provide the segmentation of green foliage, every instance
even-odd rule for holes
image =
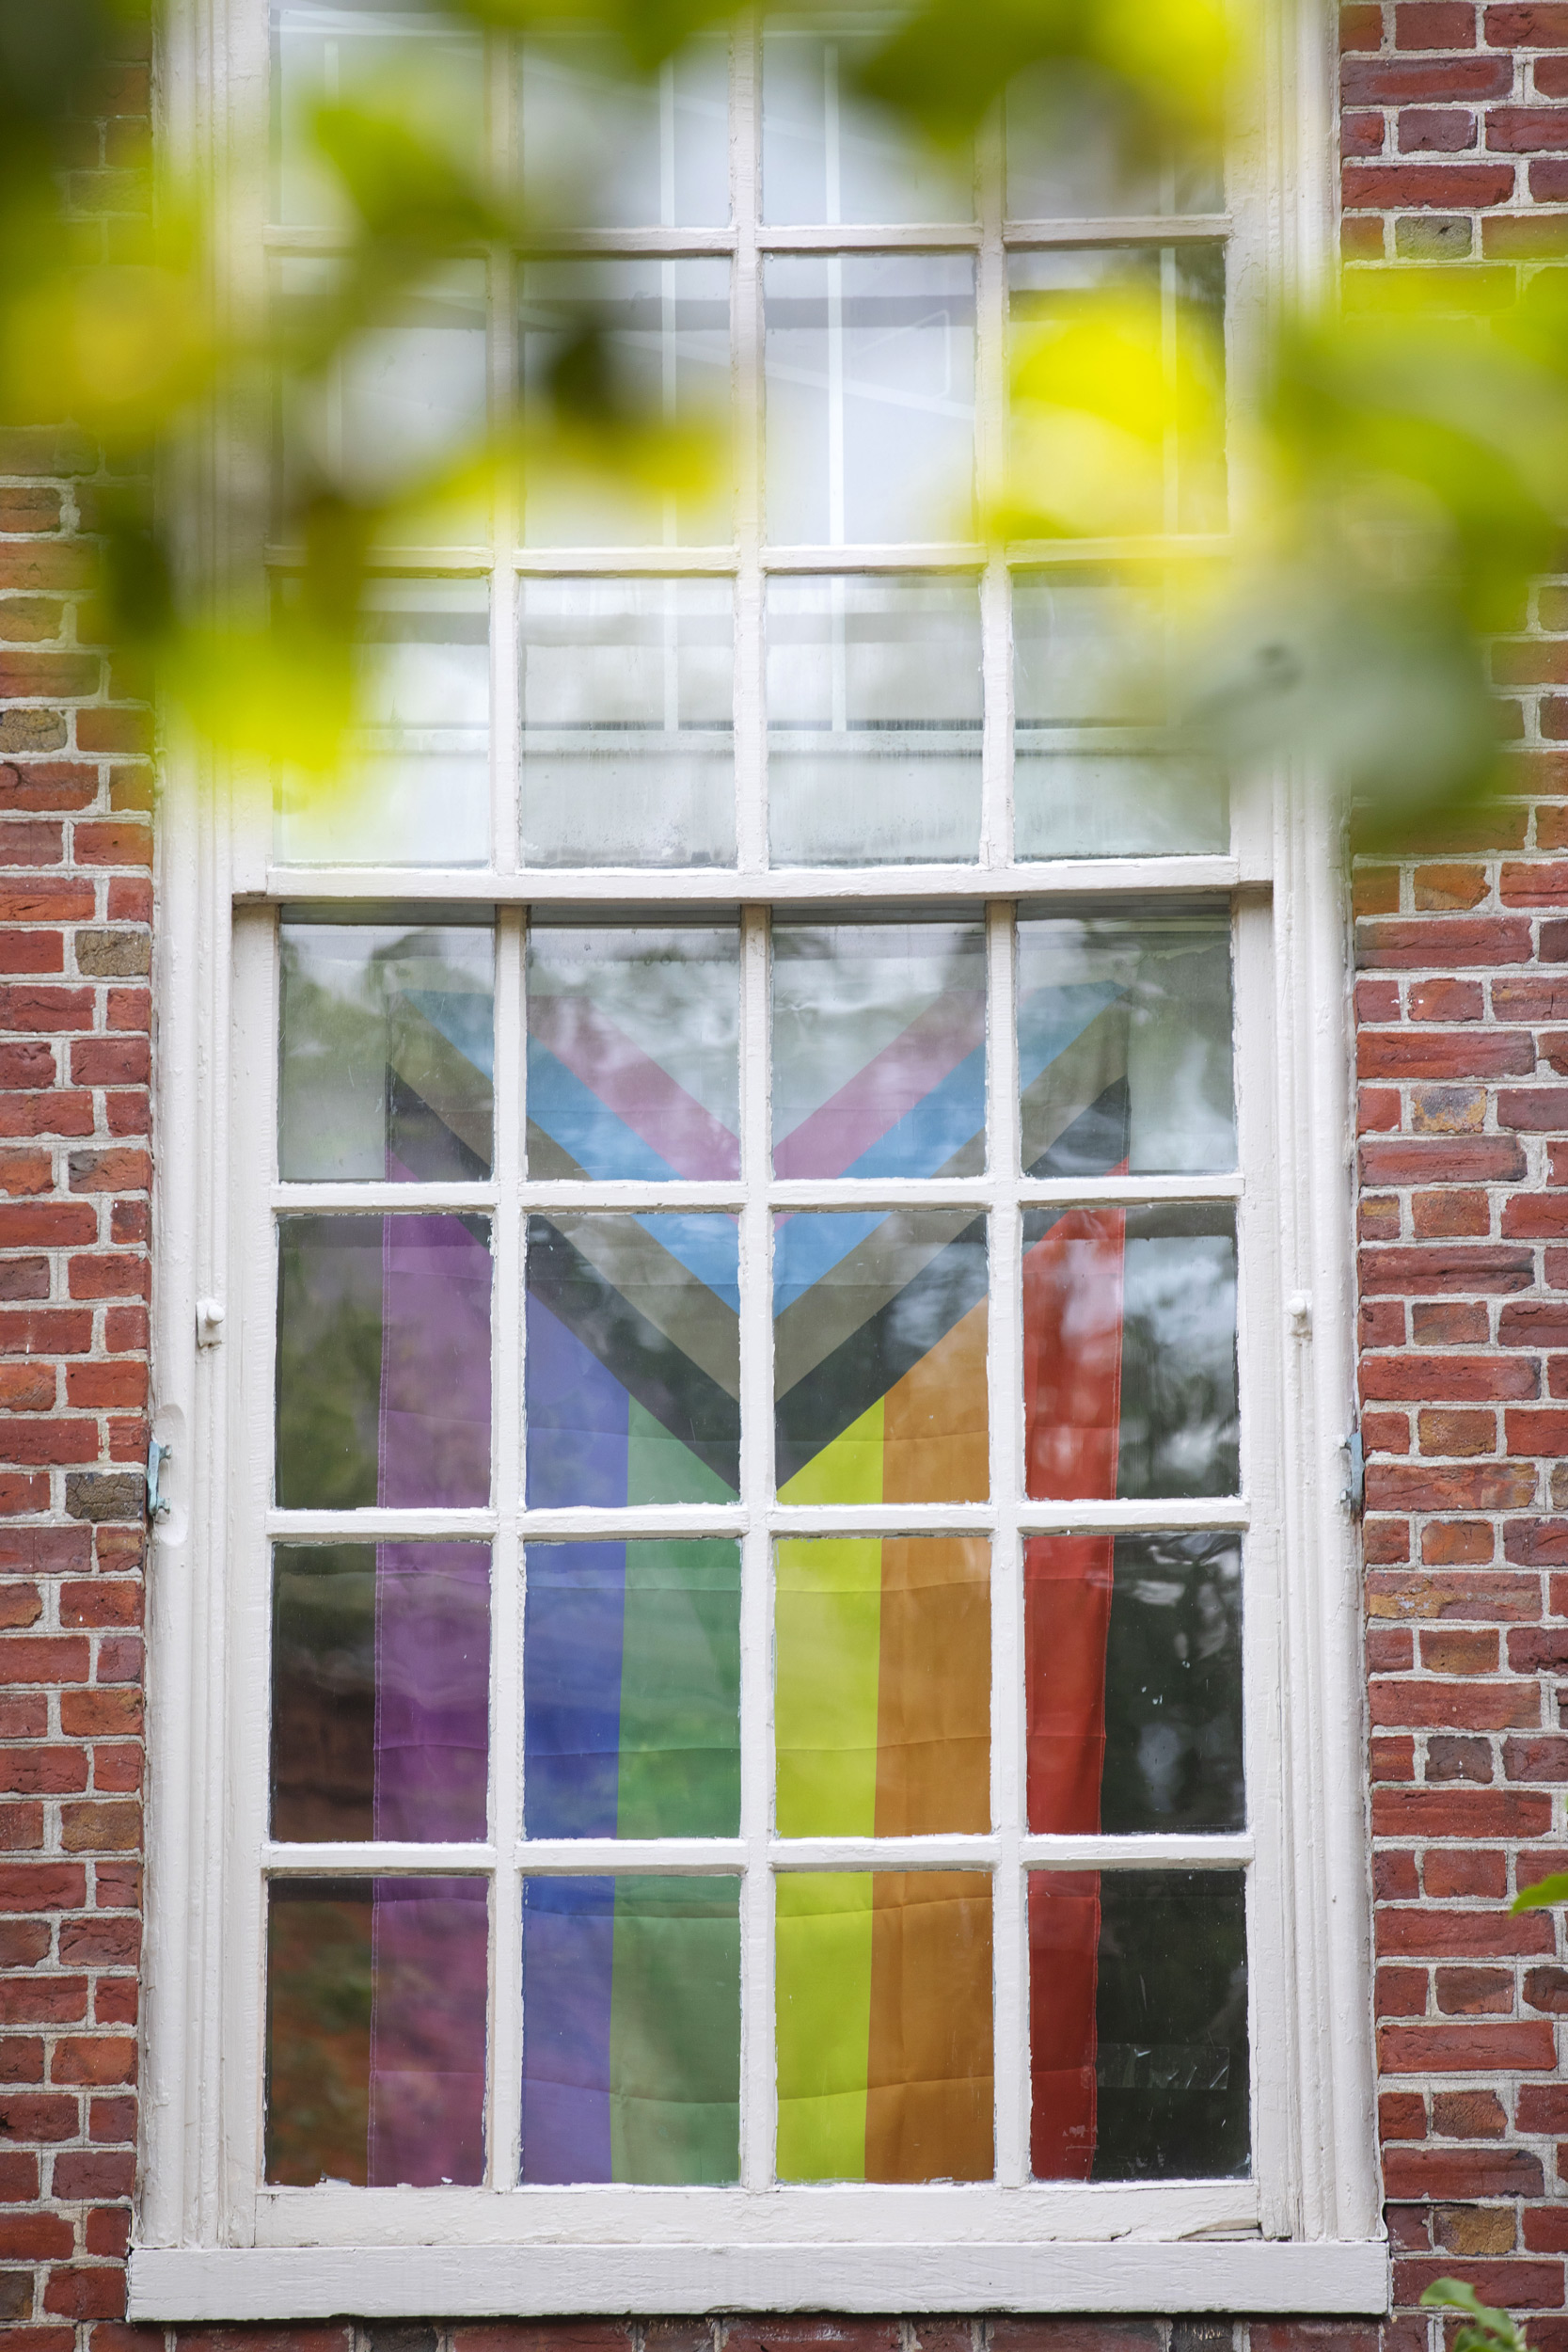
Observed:
[[[1423,2307],[1457,2310],[1466,2314],[1466,2320],[1454,2338],[1449,2352],[1529,2352],[1524,2335],[1511,2314],[1481,2303],[1473,2287],[1465,2281],[1442,2278],[1424,2290],[1420,2299]]]
[[[1568,1874],[1556,1873],[1519,1890],[1511,1906],[1511,1914],[1517,1915],[1533,1909],[1555,1906],[1568,1901]]]

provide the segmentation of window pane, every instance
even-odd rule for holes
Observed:
[[[781,1836],[850,1836],[887,1837],[990,1830],[990,1552],[984,1538],[782,1540],[775,1547],[775,1651],[776,1828]]]
[[[773,543],[831,545],[966,538],[973,530],[974,267],[967,256],[886,254],[819,258],[773,257],[765,261],[768,535]]]
[[[520,595],[523,854],[532,866],[733,866],[736,853],[733,694],[734,589],[729,580],[524,580]]]
[[[1099,2180],[1245,2177],[1250,2169],[1246,1957],[1243,1882],[1238,1873],[1186,1871],[1030,1873],[1028,1903],[1031,1999],[1032,2170],[1037,2179]]]
[[[418,0],[274,0],[272,10],[272,120],[273,218],[283,225],[350,227],[355,215],[336,176],[312,151],[310,111],[325,100],[395,119],[467,169],[483,151],[485,119],[483,40]]]
[[[1069,1180],[1130,1170],[1138,1174],[1219,1172],[1236,1168],[1229,919],[1215,915],[1134,922],[1091,916],[1024,919],[1018,928],[1018,968],[1022,1139],[1024,1170],[1036,1178]]]
[[[767,590],[769,847],[775,864],[836,865],[928,861],[973,862],[977,855],[980,816],[982,694],[978,591],[974,580],[930,578],[883,579],[853,575],[821,579],[771,578]]]
[[[738,1112],[739,942],[731,926],[605,929],[535,925],[530,930],[528,962],[528,1143],[530,1170],[535,1177],[721,1180],[739,1175]]]
[[[1164,598],[1105,576],[1020,574],[1013,588],[1015,715],[1015,844],[1019,859],[1225,851],[1230,844],[1227,779],[1217,762],[1164,748],[1171,655]]]
[[[1059,335],[1109,294],[1124,291],[1160,305],[1164,360],[1174,378],[1179,367],[1185,380],[1177,423],[1166,437],[1163,479],[1152,484],[1141,502],[1130,479],[1122,487],[1126,503],[1119,526],[1125,532],[1221,532],[1227,526],[1224,432],[1225,250],[1216,244],[1015,252],[1008,257],[1010,317],[1014,328],[1046,341]],[[1029,445],[1027,412],[1018,418],[1014,460],[1023,483],[1039,474],[1040,457]],[[1032,495],[1049,501],[1049,482],[1039,484]]]
[[[949,159],[917,143],[889,114],[858,93],[854,71],[896,28],[898,20],[858,9],[826,29],[819,24],[774,20],[765,28],[763,47],[763,218],[773,223],[883,223],[966,221],[974,217],[972,175],[966,159]]]
[[[1029,1827],[1037,1833],[1069,1835],[1241,1829],[1245,1820],[1243,1780],[1241,1548],[1228,1533],[1032,1537],[1024,1546]]]
[[[636,422],[712,435],[713,482],[705,497],[671,475],[668,486],[644,487],[574,469],[566,449],[555,448],[526,484],[524,535],[529,546],[657,546],[727,542],[732,534],[727,424],[730,393],[729,262],[720,259],[624,259],[535,262],[523,268],[520,311],[521,370],[525,392],[548,405],[555,389],[587,401],[595,418],[618,413]],[[568,446],[574,421],[568,400],[565,418]]]
[[[525,2184],[618,2182],[680,2185],[732,2183],[738,2178],[739,2067],[739,1880],[732,1876],[526,1876],[523,1881],[524,2074],[521,2177]]]
[[[533,1836],[734,1836],[739,1828],[739,1548],[732,1541],[689,1540],[546,1544],[528,1546],[524,1662],[526,1831]]]
[[[910,2182],[990,2179],[994,2169],[991,1887],[983,1872],[786,1873],[776,1878],[778,2177],[783,2181],[846,2180]]]
[[[492,1142],[494,936],[490,927],[318,923],[285,919],[281,927],[281,1039],[278,1167],[284,1180],[467,1181],[490,1173]]]
[[[483,2181],[488,1909],[486,1882],[477,1876],[446,1879],[274,1880],[269,1891],[265,2177],[270,2184],[309,2186],[325,2179],[369,2186],[476,2185]]]
[[[883,1178],[975,1174],[984,1169],[986,999],[983,930],[978,923],[927,922],[825,925],[779,921],[772,936],[772,1111],[774,1172],[782,1178]]]
[[[1031,1497],[1073,1500],[1233,1494],[1239,1484],[1236,1348],[1236,1257],[1232,1213],[1221,1207],[1108,1208],[1026,1212],[1023,1223],[1024,1373],[1027,1490]]]
[[[285,1508],[483,1506],[490,1494],[490,1234],[488,1219],[466,1215],[287,1216],[280,1219],[277,1434],[277,1502]]]
[[[985,1219],[962,1209],[779,1215],[774,1235],[776,1480],[781,1501],[806,1505],[983,1501],[990,1494],[986,1375],[987,1268]]]
[[[483,582],[451,580],[379,580],[367,588],[357,666],[360,725],[346,746],[342,772],[325,775],[289,771],[279,778],[276,840],[283,863],[458,866],[484,864],[490,837],[488,590]]]
[[[739,1486],[738,1224],[732,1215],[659,1213],[648,1215],[571,1214],[529,1218],[526,1400],[528,1502],[535,1507],[734,1502]]]
[[[647,77],[638,73],[612,37],[594,29],[552,28],[530,36],[520,65],[520,118],[525,202],[536,215],[558,217],[579,229],[725,225],[730,220],[727,44],[721,37],[694,40]]]
[[[490,1559],[484,1545],[404,1544],[277,1547],[275,1550],[272,1661],[272,1836],[277,1839],[481,1840],[485,1836],[489,1706]]]
[[[1167,215],[1223,210],[1225,196],[1221,158],[1194,149],[1180,154],[1118,108],[1105,86],[1056,63],[1022,73],[1008,88],[1006,104],[1007,216],[1018,221],[1153,214]]]
[[[322,481],[354,500],[419,495],[428,483],[435,500],[440,474],[482,436],[486,422],[486,271],[483,262],[444,263],[423,285],[398,296],[316,377],[297,377],[280,413],[283,493],[291,510]],[[325,258],[293,257],[277,262],[273,293],[279,328],[308,340],[314,310],[341,298],[341,264]],[[488,536],[488,509],[483,501],[450,499],[423,513],[398,516],[398,546],[425,546],[475,541]]]

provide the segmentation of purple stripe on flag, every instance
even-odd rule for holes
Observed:
[[[375,1595],[374,1836],[378,1839],[431,1841],[483,1839],[486,1826],[489,1634],[489,1555],[487,1548],[467,1544],[383,1544],[377,1548]]]
[[[936,999],[843,1087],[775,1145],[774,1165],[778,1177],[836,1177],[844,1172],[985,1041],[984,996],[972,991],[948,991]]]
[[[531,1000],[529,1025],[532,1035],[684,1179],[723,1181],[739,1175],[739,1140],[673,1076],[604,1015],[581,999],[538,995]]]
[[[384,1507],[483,1506],[490,1496],[491,1373],[490,1368],[491,1263],[489,1249],[455,1215],[388,1216],[383,1219],[383,1315],[379,1500]]]
[[[488,1907],[486,1884],[478,1877],[446,1880],[380,1879],[374,1882],[368,2176],[370,2185],[477,2185],[483,2182]]]

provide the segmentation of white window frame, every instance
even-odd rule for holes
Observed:
[[[1228,854],[1012,863],[1009,571],[1062,548],[764,548],[753,519],[730,549],[548,554],[512,548],[502,516],[491,549],[421,550],[406,570],[491,575],[493,865],[484,870],[276,867],[253,785],[199,747],[169,746],[160,844],[156,1400],[173,1508],[153,1531],[146,2139],[129,2289],[134,2320],[769,2310],[1379,2312],[1388,2297],[1375,2154],[1357,1552],[1341,1493],[1352,1383],[1345,924],[1338,833],[1311,776],[1285,762],[1272,795],[1238,799]],[[363,1849],[268,1849],[265,1822],[269,1558],[274,1284],[269,1226],[279,1208],[467,1206],[496,1219],[496,1508],[395,1517],[399,1532],[483,1534],[495,1543],[492,1716],[498,1823],[520,1829],[517,1548],[525,1534],[598,1533],[610,1515],[522,1510],[520,1302],[523,1220],[531,1208],[657,1205],[651,1186],[546,1184],[522,1178],[522,935],[527,908],[570,905],[741,910],[743,1182],[681,1188],[682,1203],[739,1210],[743,1268],[766,1268],[773,1205],[961,1200],[990,1211],[991,1502],[910,1510],[789,1511],[772,1502],[766,1291],[742,1319],[743,1483],[739,1503],[644,1515],[663,1532],[741,1536],[743,1710],[764,1726],[770,1713],[769,1548],[775,1534],[883,1529],[987,1532],[993,1542],[993,1764],[996,1836],[918,1841],[922,1862],[996,1865],[997,2178],[988,2185],[771,2186],[771,1839],[766,1771],[742,1767],[742,1938],[753,1994],[743,2031],[742,2185],[735,2189],[518,2188],[519,2003],[497,1990],[490,2021],[489,2188],[271,2189],[260,2180],[262,1875],[267,1867],[363,1869]],[[1132,1863],[1247,1866],[1254,2177],[1243,2183],[1030,2183],[1022,1864]],[[1185,1525],[1246,1529],[1248,1831],[1233,1837],[1063,1839],[1023,1836],[1020,1535],[1057,1527]],[[1063,1199],[1235,1199],[1242,1248],[1243,1497],[1233,1504],[1045,1506],[1023,1500],[1016,1330],[1021,1206]],[[737,593],[738,868],[699,872],[520,873],[515,844],[515,579],[588,572],[734,573]],[[759,618],[764,572],[949,568],[980,577],[987,679],[982,852],[974,866],[798,873],[767,868]],[[1011,927],[1017,902],[1103,893],[1148,898],[1228,894],[1234,908],[1242,1177],[1035,1184],[1019,1179]],[[494,1181],[471,1187],[276,1184],[276,926],[280,903],[387,899],[496,906],[498,1121]],[[991,1010],[987,1177],[878,1185],[775,1183],[768,1162],[767,909],[873,906],[886,898],[985,910]],[[1010,241],[1038,247],[1224,234],[1232,369],[1245,369],[1248,321],[1322,271],[1331,225],[1332,25],[1308,0],[1268,22],[1259,119],[1239,151],[1227,217],[1033,225]],[[591,250],[732,254],[742,516],[756,515],[761,252],[957,248],[976,253],[981,319],[979,465],[994,469],[1002,428],[1006,256],[994,153],[974,230],[759,230],[752,134],[743,112],[734,134],[736,229],[592,239]],[[268,252],[311,241],[258,234],[262,190],[246,177],[266,82],[265,0],[181,0],[163,67],[166,135],[230,203],[234,281],[256,294]],[[494,1847],[376,1849],[382,1866],[493,1872],[496,1987],[518,1977],[517,1841],[499,1826]],[[514,366],[509,267],[491,256],[492,360],[498,398]],[[861,1868],[896,1857],[870,1841],[789,1841],[789,1862]],[[576,1841],[557,1854],[528,1858],[597,1870],[637,1860],[624,1841]],[[287,1514],[290,1534],[328,1533],[321,1515]],[[755,43],[740,39],[736,85],[755,73]],[[1102,542],[1076,551],[1101,562],[1140,550]],[[494,159],[504,168],[514,128],[497,120]],[[228,453],[214,439],[206,455],[214,493]]]

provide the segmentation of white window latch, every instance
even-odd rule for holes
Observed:
[[[219,1344],[223,1339],[226,1320],[226,1308],[213,1297],[203,1297],[197,1302],[196,1320],[198,1347],[209,1349]]]

